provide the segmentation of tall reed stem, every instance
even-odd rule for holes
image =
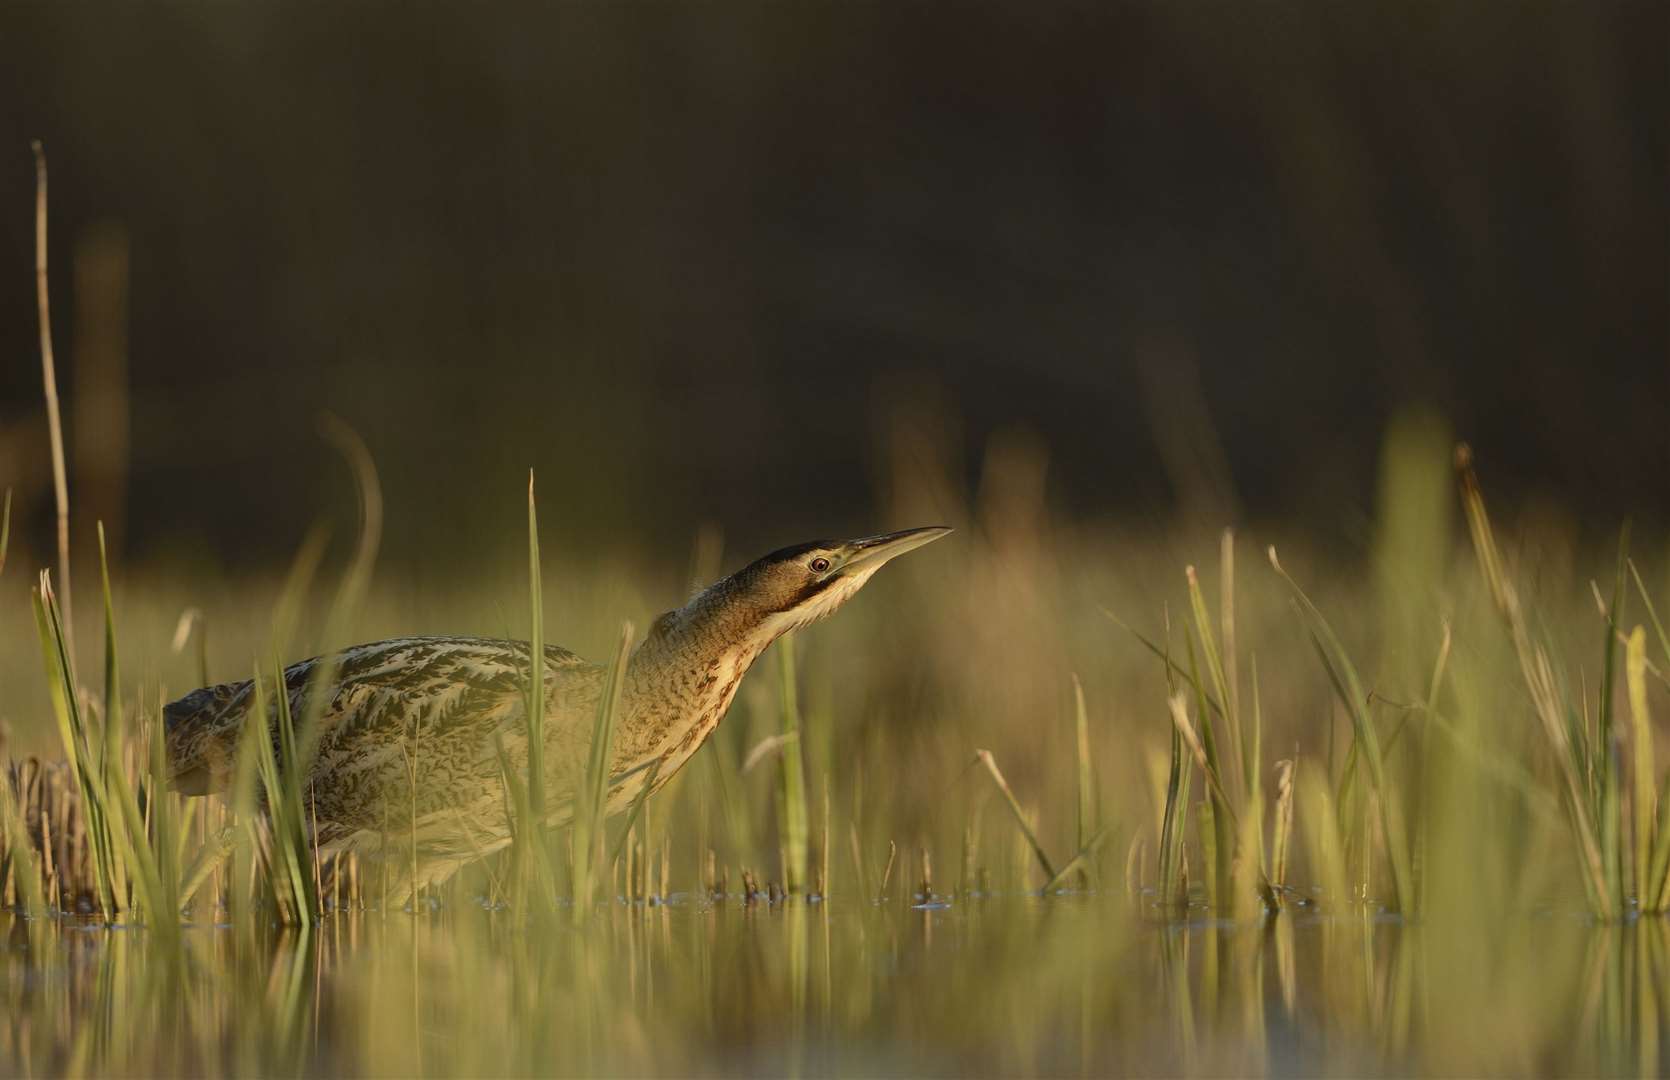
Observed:
[[[48,278],[47,217],[48,197],[48,175],[46,158],[41,140],[31,142],[36,174],[35,223],[35,270],[41,363],[53,466],[57,529],[59,594],[66,641],[73,657],[72,607],[69,556],[69,500],[63,438],[51,330]]]

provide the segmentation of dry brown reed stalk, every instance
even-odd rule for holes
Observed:
[[[33,756],[10,762],[3,786],[16,811],[20,837],[37,861],[37,882],[44,890],[45,899],[54,908],[73,910],[81,899],[96,893],[78,793],[69,780],[66,762],[46,763]]]
[[[187,607],[180,615],[170,646],[170,651],[176,655],[181,654],[191,639],[195,636],[197,647],[198,680],[200,685],[211,685],[208,670],[207,645],[207,629],[202,611],[195,607]]]
[[[876,902],[881,902],[885,897],[887,888],[891,878],[897,855],[896,843],[890,840],[888,857],[876,896]]]
[[[42,811],[39,820],[40,834],[40,849],[42,853],[47,892],[49,903],[56,907],[61,904],[62,894],[60,889],[57,868],[63,859],[54,859],[54,834],[51,826],[52,814],[47,808],[48,802],[43,798],[41,803]],[[57,835],[61,838],[64,830],[59,828]]]
[[[8,547],[12,498],[12,489],[8,487],[0,501],[0,574],[4,571]]]
[[[13,909],[23,902],[23,894],[32,882],[38,894],[41,873],[34,861],[35,851],[28,834],[23,806],[28,793],[21,777],[23,762],[8,761],[0,778],[0,907]],[[32,913],[37,904],[27,908]]]
[[[1277,777],[1276,782],[1275,833],[1271,859],[1271,881],[1277,896],[1286,884],[1287,863],[1293,824],[1294,776],[1297,757],[1278,761],[1276,765]]]
[[[69,556],[69,500],[63,436],[51,331],[48,274],[47,222],[48,182],[47,164],[42,143],[37,139],[31,142],[36,174],[35,215],[35,270],[41,363],[53,466],[56,514],[60,595],[65,618],[65,636],[73,651],[73,633],[70,629],[72,607]]]
[[[1084,851],[1089,845],[1096,830],[1096,803],[1095,784],[1089,737],[1089,721],[1082,684],[1077,674],[1072,672],[1071,679],[1074,698],[1078,789],[1077,844],[1079,850]],[[1088,874],[1082,870],[1079,874],[1081,884],[1088,885]]]
[[[1179,692],[1168,699],[1168,706],[1172,720],[1184,743],[1205,775],[1213,792],[1217,795],[1227,810],[1228,801],[1217,773],[1209,759],[1200,737],[1188,715],[1187,698]]]

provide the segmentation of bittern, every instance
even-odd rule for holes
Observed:
[[[528,757],[527,691],[530,662],[527,642],[464,637],[411,637],[350,647],[334,657],[334,674],[317,715],[317,750],[303,780],[315,846],[325,855],[358,850],[376,858],[387,844],[398,844],[404,892],[444,880],[464,864],[508,845],[512,832],[505,772],[526,776]],[[720,724],[752,662],[780,636],[831,614],[849,600],[887,561],[948,534],[948,527],[928,527],[846,541],[819,541],[776,550],[696,594],[684,607],[660,615],[627,661],[612,742],[605,811],[616,814],[629,806],[647,784],[665,785]],[[176,790],[196,796],[228,788],[243,728],[259,722],[278,744],[276,709],[256,717],[254,684],[245,681],[197,689],[164,709],[171,784]],[[571,821],[607,671],[559,646],[544,648],[543,774],[547,826]],[[284,685],[292,717],[307,715],[314,672],[326,659],[317,656],[284,669]],[[415,877],[404,859],[416,842]]]

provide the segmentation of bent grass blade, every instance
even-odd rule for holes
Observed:
[[[1399,912],[1412,913],[1414,898],[1408,844],[1403,822],[1400,794],[1388,784],[1377,731],[1366,707],[1367,698],[1354,665],[1326,619],[1297,583],[1283,568],[1272,545],[1268,551],[1269,561],[1277,573],[1289,587],[1333,686],[1352,721],[1356,745],[1360,746],[1367,763],[1393,876],[1393,884]]]
[[[1036,836],[1032,827],[1014,794],[989,750],[979,749],[976,753],[976,760],[986,768],[1010,809],[1019,830],[1044,873],[1047,882],[1054,882],[1058,876],[1056,871]]]

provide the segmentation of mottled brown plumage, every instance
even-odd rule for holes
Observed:
[[[524,776],[527,762],[526,684],[530,651],[526,642],[451,637],[389,639],[348,649],[335,656],[338,667],[319,715],[319,748],[306,779],[320,849],[379,853],[386,838],[406,853],[415,834],[420,856],[417,886],[446,878],[462,864],[507,845],[510,834],[500,752]],[[653,773],[657,789],[667,782],[720,723],[750,665],[778,636],[836,611],[888,560],[950,531],[932,527],[855,540],[803,544],[767,555],[659,617],[629,660],[612,748],[608,809],[612,814],[627,807]],[[166,707],[167,745],[173,785],[189,795],[223,790],[229,782],[242,730],[252,717],[253,686],[248,681],[199,689]],[[605,674],[603,668],[558,647],[545,648],[544,776],[550,825],[567,823]],[[283,673],[293,716],[305,715],[307,686],[323,659],[314,657],[291,666]],[[271,734],[275,720],[260,718]]]

